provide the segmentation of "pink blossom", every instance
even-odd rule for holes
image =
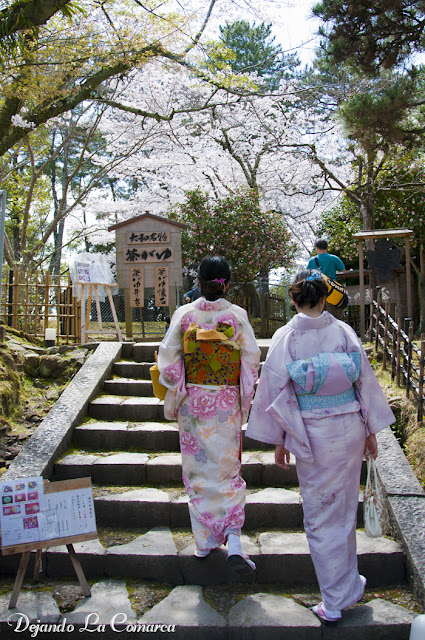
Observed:
[[[190,485],[188,476],[183,472],[182,474],[182,478],[185,489],[187,493],[189,493],[191,488]]]
[[[203,389],[192,387],[191,386],[189,394],[189,411],[194,417],[198,417],[202,420],[207,420],[215,415],[215,395],[209,393]]]
[[[183,372],[183,362],[181,360],[177,362],[166,366],[162,373],[164,379],[171,384],[175,384],[179,381],[182,376]]]
[[[236,334],[238,330],[238,322],[234,315],[229,313],[223,313],[217,317],[217,323],[222,323],[227,324],[231,326],[233,326],[235,333]]]
[[[225,520],[225,525],[230,525],[234,528],[240,528],[243,526],[245,518],[244,512],[244,508],[239,505],[232,505],[229,509],[226,515]]]
[[[181,329],[184,333],[186,331],[192,322],[196,322],[196,318],[193,314],[189,313],[183,317],[181,321]]]
[[[200,449],[200,446],[196,438],[193,434],[186,432],[180,433],[180,446],[182,454],[189,455],[196,455]]]
[[[233,388],[228,387],[219,391],[216,397],[217,404],[219,409],[225,411],[231,410],[235,407],[237,403],[239,398],[239,394],[237,390]]]

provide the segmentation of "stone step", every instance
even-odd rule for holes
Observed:
[[[101,526],[118,527],[121,522],[125,522],[126,526],[135,527],[142,523],[146,526],[161,525],[175,527],[185,527],[190,526],[188,506],[188,496],[179,488],[162,487],[161,489],[147,487],[110,492],[95,491],[95,501],[96,517]],[[303,524],[303,513],[301,495],[295,490],[271,487],[257,491],[251,489],[247,491],[245,510],[245,528],[251,530],[273,528],[284,526],[288,528],[299,529]],[[359,527],[363,526],[363,497],[360,493],[357,514],[357,523]]]
[[[179,445],[178,424],[171,422],[142,422],[138,423],[128,422],[105,422],[93,421],[85,423],[74,430],[73,435],[73,442],[76,447],[91,451],[112,450],[117,449],[125,451],[131,449],[138,449],[144,451],[160,451],[179,452]],[[274,446],[261,443],[245,437],[246,424],[242,428],[242,447],[244,451],[261,449],[267,451],[274,450]]]
[[[151,362],[117,361],[113,366],[113,374],[123,378],[142,379],[150,380],[150,375],[149,370],[153,363]]]
[[[50,632],[38,637],[51,637],[65,629],[70,636],[98,632],[106,640],[112,640],[121,632],[126,632],[126,637],[140,637],[142,633],[149,632],[179,640],[255,640],[328,640],[332,638],[342,640],[408,640],[411,626],[417,614],[398,603],[376,597],[366,592],[361,604],[344,611],[341,620],[335,628],[323,627],[309,608],[318,601],[316,594],[289,594],[283,587],[272,594],[259,591],[257,585],[240,584],[236,594],[233,586],[204,588],[198,585],[181,585],[160,590],[132,581],[129,589],[124,580],[102,579],[91,585],[91,597],[59,610],[61,585],[52,593],[37,590],[37,586],[20,593],[16,610],[8,610],[11,592],[0,595],[0,632],[5,639],[21,633],[24,625],[17,626],[20,612],[28,624],[34,626],[25,638],[36,635],[37,626],[52,625]],[[147,590],[155,597],[146,600]],[[140,601],[148,603],[140,611]],[[223,598],[227,604],[223,608]]]
[[[140,535],[135,534],[134,538],[124,544],[104,547],[99,540],[77,543],[74,547],[87,578],[98,576],[113,577],[127,577],[164,582],[168,584],[213,585],[233,583],[235,579],[227,564],[227,553],[224,547],[214,550],[207,558],[200,560],[194,556],[194,544],[188,531],[178,530],[171,531],[169,527],[157,526]],[[312,587],[317,589],[316,578],[305,534],[300,532],[273,531],[252,536],[243,534],[241,538],[242,548],[256,564],[256,574],[241,581],[266,585],[278,584],[285,586]],[[405,580],[403,554],[398,544],[386,538],[370,539],[361,531],[357,531],[357,541],[359,572],[366,576],[369,589],[393,585],[403,585]],[[43,567],[49,577],[59,577],[72,576],[74,571],[65,546],[47,548],[43,553],[44,557]],[[3,575],[12,575],[20,559],[14,555],[2,558]]]
[[[110,395],[101,395],[90,402],[88,409],[88,415],[93,418],[100,420],[128,420],[140,422],[151,421],[164,421],[164,417],[163,402],[154,397],[130,397]]]
[[[122,396],[139,396],[153,397],[153,392],[152,383],[150,379],[149,380],[128,378],[117,378],[115,379],[107,380],[104,382],[103,389],[104,393]]]
[[[54,464],[53,480],[62,480],[80,477],[91,477],[94,484],[136,486],[148,484],[159,485],[182,484],[181,453],[167,453],[161,454],[126,452],[121,452],[108,455],[103,455],[76,453],[68,455]],[[289,470],[281,469],[274,464],[274,455],[273,451],[267,452],[257,451],[242,453],[242,476],[249,487],[281,487],[297,485],[298,481],[295,463],[295,459],[291,456],[290,466]]]

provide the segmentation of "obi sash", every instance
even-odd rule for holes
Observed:
[[[224,323],[218,323],[215,329],[209,330],[200,328],[196,323],[192,323],[183,335],[182,343],[186,383],[206,385],[221,385],[234,386],[239,385],[240,371],[240,346],[231,339],[234,335],[234,326]]]
[[[356,397],[353,384],[359,378],[360,368],[360,352],[347,353],[320,353],[310,358],[293,362],[287,365],[288,372],[293,382],[299,406],[301,411],[319,410],[342,406],[356,401]]]

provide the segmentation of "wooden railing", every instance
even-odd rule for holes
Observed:
[[[418,422],[423,422],[423,402],[425,343],[425,334],[422,334],[418,346],[413,338],[413,320],[405,318],[402,325],[401,316],[397,307],[395,313],[396,319],[392,318],[389,312],[390,308],[390,300],[386,299],[384,309],[382,305],[382,291],[378,288],[377,297],[372,301],[370,320],[370,333],[371,339],[374,343],[376,351],[382,350],[382,360],[383,370],[390,368],[391,378],[400,387],[404,387],[407,398],[411,397],[416,401]]]
[[[2,284],[0,306],[0,317],[4,324],[34,336],[44,338],[46,328],[55,328],[57,337],[61,338],[63,342],[80,341],[80,312],[81,307],[73,296],[69,273],[62,277],[56,282],[52,280],[48,271],[44,273],[38,272],[31,276],[24,276],[17,270],[6,272]]]

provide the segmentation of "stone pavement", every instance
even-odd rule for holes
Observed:
[[[14,610],[8,609],[9,593],[0,597],[0,632],[2,638],[53,638],[58,631],[67,637],[84,638],[90,637],[117,638],[121,632],[132,637],[145,633],[182,640],[200,639],[223,640],[267,640],[271,639],[316,640],[346,639],[355,640],[408,640],[411,624],[416,614],[398,605],[379,598],[346,611],[343,620],[335,627],[324,627],[309,609],[289,597],[260,592],[248,595],[232,606],[224,615],[220,613],[207,602],[202,587],[195,585],[183,585],[172,588],[168,595],[142,615],[138,616],[130,601],[128,590],[123,580],[100,580],[91,587],[92,596],[83,599],[72,611],[61,614],[53,595],[43,592],[23,591]]]
[[[362,530],[362,495],[359,499],[357,540],[359,568],[369,579],[365,602],[344,612],[342,621],[332,628],[321,625],[309,608],[320,600],[302,523],[302,506],[293,459],[288,472],[275,467],[271,448],[243,437],[243,474],[248,486],[243,546],[257,564],[256,577],[237,583],[229,570],[224,549],[217,550],[204,560],[196,560],[189,530],[187,499],[182,487],[177,425],[163,421],[163,406],[153,396],[148,374],[158,344],[133,344],[101,343],[69,386],[11,466],[4,479],[40,474],[53,480],[91,476],[100,539],[74,545],[87,578],[92,582],[92,596],[58,609],[57,598],[43,590],[43,581],[76,579],[65,547],[52,547],[42,553],[42,583],[28,590],[28,583],[19,597],[13,623],[8,605],[10,594],[0,597],[0,632],[3,637],[51,637],[56,628],[29,627],[33,623],[60,625],[55,631],[78,637],[93,637],[87,625],[103,637],[115,637],[120,631],[133,636],[147,632],[175,638],[248,639],[272,638],[361,640],[408,640],[411,621],[425,605],[424,529],[423,492],[389,428],[380,435],[379,473],[389,501],[393,538],[368,539]],[[15,576],[19,558],[13,555],[1,558],[2,575]],[[140,607],[141,592],[151,592],[153,597]],[[263,359],[269,342],[261,341]],[[420,604],[415,605],[412,588]]]

